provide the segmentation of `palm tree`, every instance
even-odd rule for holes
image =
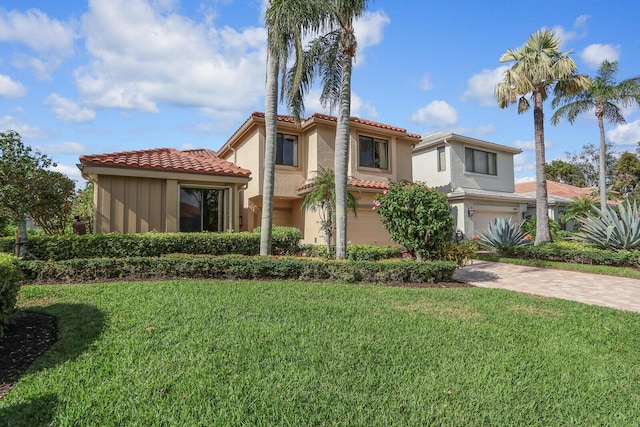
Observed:
[[[586,218],[590,214],[594,214],[594,208],[596,205],[593,198],[589,196],[574,197],[571,202],[567,205],[567,209],[561,220],[562,223],[567,223],[568,221],[573,220],[575,229],[579,229],[580,224],[580,220]]]
[[[317,73],[322,77],[323,87],[321,98],[323,104],[338,108],[334,161],[336,198],[336,259],[346,259],[348,193],[347,189],[350,133],[351,94],[351,81],[353,61],[356,55],[357,43],[354,31],[353,21],[364,14],[368,0],[329,0],[328,27],[331,31],[311,42],[306,53],[301,69],[296,69],[298,76],[289,80],[292,82],[289,93],[289,108],[293,115],[299,118],[304,110],[303,97],[313,83],[313,76]]]
[[[577,93],[561,92],[552,102],[552,108],[562,105],[553,115],[551,121],[555,126],[564,116],[572,125],[579,114],[593,110],[597,119],[600,132],[599,180],[600,200],[601,209],[605,209],[607,200],[606,189],[606,147],[604,125],[605,119],[611,123],[618,124],[627,123],[621,111],[621,107],[628,107],[634,104],[640,105],[640,75],[617,83],[614,76],[618,70],[618,63],[605,60],[600,66],[597,76],[591,79],[589,87]]]
[[[267,65],[265,91],[265,143],[263,189],[263,198],[261,224],[260,254],[263,256],[271,254],[272,221],[275,171],[277,128],[278,81],[280,69],[286,70],[287,59],[294,48],[298,59],[302,53],[301,36],[304,32],[317,32],[325,24],[326,6],[322,1],[290,0],[270,0],[266,14],[267,38]]]
[[[536,152],[536,231],[535,244],[537,245],[551,241],[549,226],[547,186],[545,171],[544,118],[543,105],[548,96],[548,92],[553,86],[557,91],[560,87],[564,92],[575,93],[588,88],[589,80],[587,76],[574,74],[577,68],[575,62],[568,56],[569,52],[564,53],[560,52],[560,40],[552,30],[541,29],[529,37],[525,45],[515,50],[510,49],[500,57],[500,62],[516,61],[504,74],[504,80],[496,86],[495,93],[500,108],[505,108],[511,104],[518,103],[518,114],[526,112],[531,107],[527,95],[531,94],[534,107],[535,148]]]
[[[302,210],[309,210],[313,212],[318,212],[320,220],[320,229],[324,234],[328,257],[331,253],[331,245],[333,240],[335,224],[335,212],[336,198],[335,175],[332,169],[321,169],[316,174],[311,183],[311,189],[305,196],[301,206]],[[357,200],[351,193],[347,193],[347,201],[348,207],[352,209],[355,215],[357,215]]]

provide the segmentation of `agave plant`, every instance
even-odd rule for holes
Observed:
[[[604,209],[594,207],[595,214],[582,219],[581,233],[578,237],[584,241],[596,244],[600,247],[608,249],[625,250],[632,250],[640,247],[640,218],[637,203],[626,201],[625,203],[618,205],[617,209],[606,205]]]
[[[522,224],[514,223],[509,219],[498,217],[488,225],[487,230],[479,235],[479,245],[496,250],[500,253],[507,253],[515,247],[526,246],[532,244],[532,236],[522,228]]]

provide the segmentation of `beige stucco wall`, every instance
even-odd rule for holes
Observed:
[[[450,147],[447,143],[445,146],[445,161],[446,165],[444,171],[438,171],[438,155],[436,146],[426,149],[414,154],[412,158],[413,176],[413,181],[424,183],[428,186],[441,189],[444,191],[451,191],[451,158]],[[464,172],[459,169],[458,173]]]
[[[394,245],[391,240],[389,234],[382,224],[381,218],[377,212],[373,209],[373,203],[376,193],[366,192],[362,192],[358,194],[354,193],[358,199],[358,203],[357,218],[350,209],[347,221],[347,241],[356,244],[389,245]]]

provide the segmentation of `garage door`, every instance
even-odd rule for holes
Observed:
[[[495,218],[501,217],[506,219],[510,219],[512,224],[518,222],[518,214],[514,213],[495,211],[478,211],[476,210],[474,214],[474,228],[476,234],[486,231],[489,223],[495,220]]]

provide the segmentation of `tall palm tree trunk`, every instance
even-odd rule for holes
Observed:
[[[336,133],[334,167],[335,172],[336,210],[336,259],[346,259],[347,225],[347,189],[350,133],[351,80],[352,62],[352,56],[348,55],[343,55],[343,59],[340,94]]]
[[[534,97],[535,101],[534,110],[535,142],[536,162],[536,230],[535,245],[550,242],[551,240],[549,225],[548,200],[547,184],[545,168],[545,162],[544,122],[543,103],[543,98],[541,90],[534,90]]]
[[[602,114],[597,116],[600,133],[600,147],[599,170],[600,203],[601,209],[605,210],[607,198],[606,191],[606,148],[605,133]]]
[[[265,142],[264,165],[262,209],[260,251],[261,256],[271,255],[273,201],[274,195],[275,167],[277,131],[278,76],[279,70],[279,63],[276,55],[268,51],[267,60],[267,68],[265,102]]]

